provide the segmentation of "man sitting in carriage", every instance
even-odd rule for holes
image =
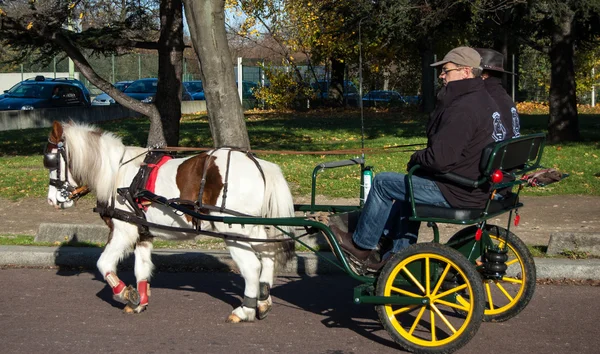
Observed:
[[[427,147],[413,154],[408,164],[408,169],[415,165],[421,165],[420,174],[412,178],[415,203],[433,205],[448,208],[483,208],[489,195],[484,188],[471,188],[445,180],[435,180],[432,175],[450,172],[476,180],[480,172],[478,168],[482,150],[497,139],[494,133],[499,120],[493,118],[499,115],[498,106],[486,91],[481,75],[481,57],[477,51],[468,47],[459,47],[448,52],[444,59],[430,65],[436,67],[441,66],[439,77],[443,80],[444,86],[438,96],[439,101],[427,125]],[[367,271],[378,272],[391,255],[417,241],[420,222],[409,220],[410,212],[410,200],[407,175],[393,172],[383,172],[375,177],[372,187],[359,219],[354,233],[347,233],[332,224],[331,228],[344,251],[352,256],[353,262],[366,267]],[[385,234],[393,241],[393,246],[383,255],[376,251],[380,238]]]

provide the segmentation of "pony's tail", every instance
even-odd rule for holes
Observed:
[[[265,180],[265,196],[263,201],[262,216],[267,218],[294,217],[294,207],[292,195],[288,185],[279,166],[268,161],[260,160],[260,164],[264,174]],[[283,242],[271,243],[274,246],[276,266],[284,266],[295,254],[295,248],[294,241],[287,241]],[[288,236],[282,232],[282,230],[289,234],[293,234],[294,228],[290,226],[271,226],[267,228],[267,238],[288,238]]]

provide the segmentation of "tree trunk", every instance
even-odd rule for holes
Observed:
[[[332,65],[331,78],[331,83],[328,89],[328,100],[333,104],[337,106],[342,106],[344,102],[345,74],[345,63],[338,58],[332,58],[331,61]]]
[[[250,149],[250,143],[244,119],[243,109],[236,87],[232,62],[225,30],[224,9],[225,0],[205,0],[201,1],[189,0],[184,0],[185,11],[193,46],[198,56],[200,63],[200,73],[203,83],[212,138],[215,147],[235,147],[245,149]]]
[[[433,59],[432,38],[425,38],[419,46],[419,49],[421,57],[421,68],[422,72],[421,79],[422,77],[421,86],[422,110],[426,113],[430,113],[434,110],[436,102],[436,96],[434,84],[434,73],[433,68],[429,65],[433,64],[432,57]]]
[[[549,98],[550,112],[550,116],[548,128],[548,142],[555,143],[567,141],[576,141],[580,139],[576,101],[576,88],[573,56],[574,58],[574,49],[572,24],[574,19],[574,12],[562,16],[559,23],[555,28],[551,41],[551,47],[549,53],[551,64],[551,80]]]
[[[155,104],[159,113],[161,127],[151,124],[156,120],[151,120],[148,142],[149,146],[165,142],[169,146],[177,146],[179,139],[179,128],[181,116],[182,70],[184,44],[183,39],[183,9],[182,0],[161,0],[160,7],[160,14],[161,28],[160,37],[158,42],[159,66],[158,76],[159,82],[155,100]]]

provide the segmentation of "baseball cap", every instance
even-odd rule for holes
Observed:
[[[451,62],[458,65],[476,68],[480,68],[481,58],[480,54],[474,49],[469,47],[457,47],[448,52],[442,60],[429,65],[433,67],[442,65]]]

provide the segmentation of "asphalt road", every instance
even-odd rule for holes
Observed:
[[[235,273],[159,273],[154,277],[149,309],[140,315],[126,315],[121,312],[122,305],[111,300],[111,291],[95,273],[67,271],[52,269],[2,269],[0,276],[0,353],[318,353],[394,353],[403,352],[391,339],[379,323],[373,307],[368,305],[353,305],[352,298],[353,279],[340,275],[324,275],[313,277],[279,277],[272,293],[275,305],[268,318],[254,323],[228,324],[223,322],[230,311],[241,303],[242,278]],[[538,285],[537,292],[529,306],[517,317],[503,323],[484,323],[475,337],[460,353],[597,353],[600,346],[597,324],[600,312],[600,286]],[[132,272],[121,272],[122,279],[129,283],[134,280]]]

